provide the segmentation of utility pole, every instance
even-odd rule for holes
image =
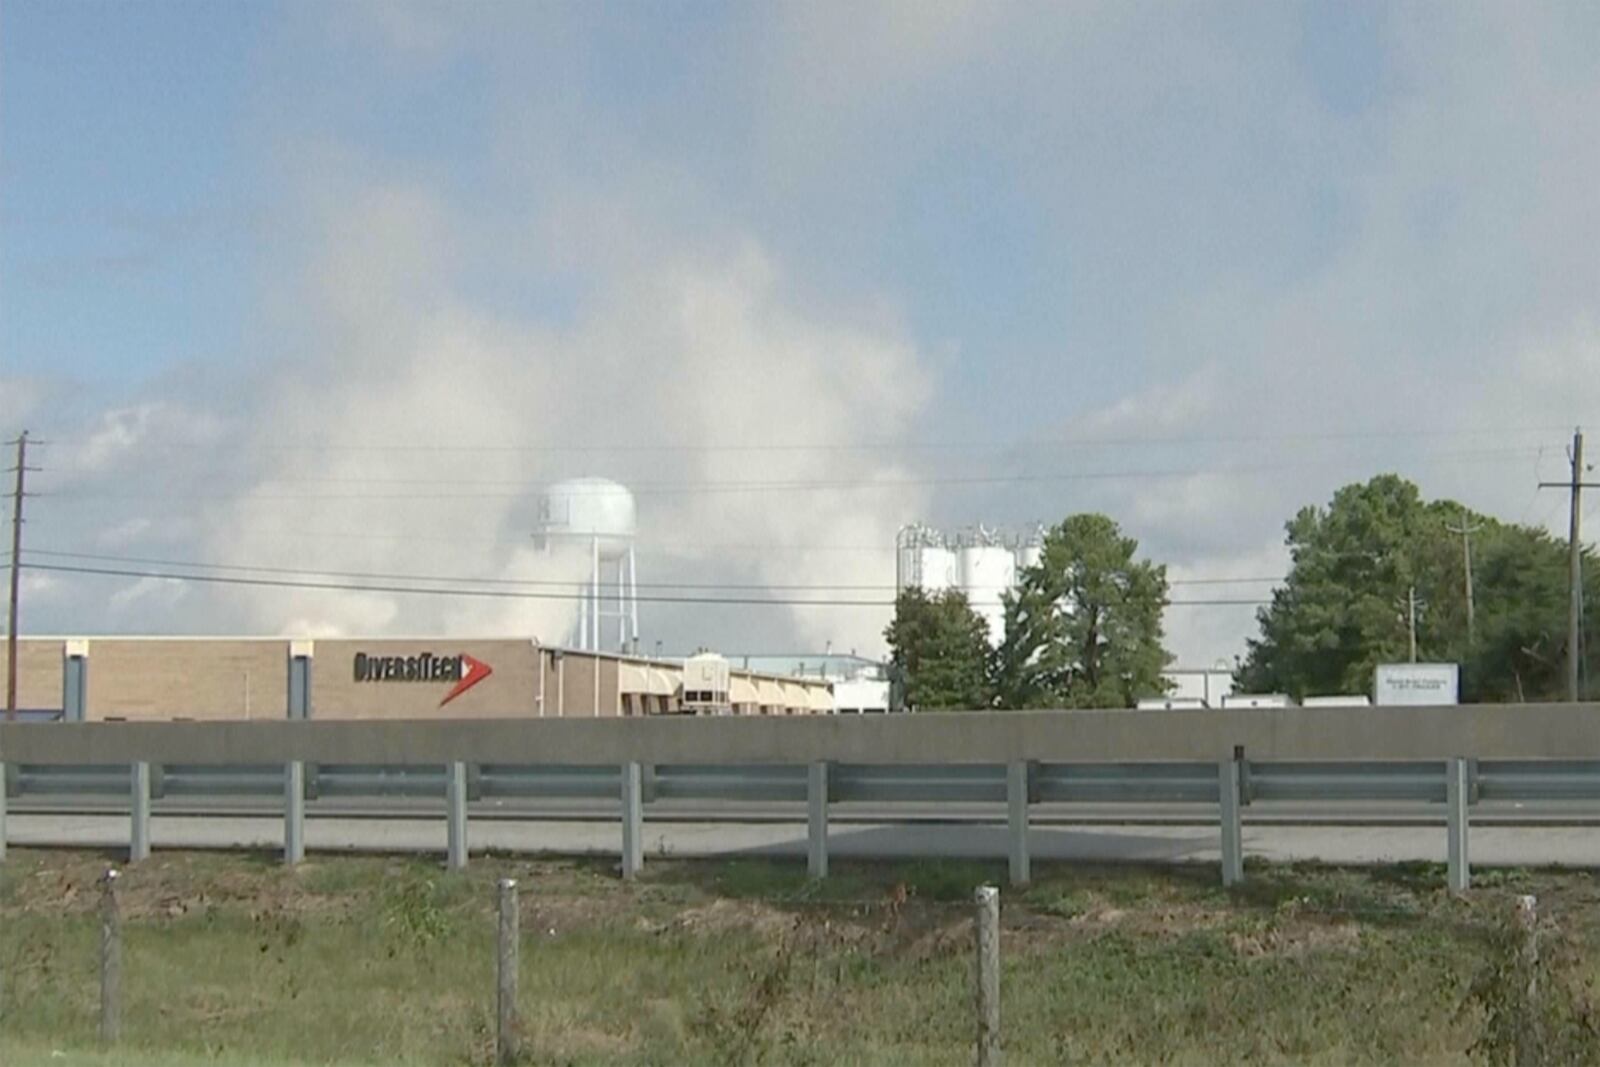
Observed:
[[[1409,659],[1411,663],[1417,663],[1416,617],[1417,603],[1415,586],[1411,584],[1408,588],[1408,623],[1409,645]]]
[[[28,431],[24,429],[13,443],[16,447],[15,484],[13,496],[13,514],[11,552],[9,572],[9,603],[7,649],[8,654],[6,704],[6,721],[15,721],[17,707],[19,578],[23,503],[25,496],[25,475],[29,470],[26,461]]]
[[[1581,516],[1581,491],[1585,488],[1600,488],[1597,484],[1583,482],[1583,475],[1587,470],[1583,462],[1583,435],[1581,429],[1576,429],[1570,453],[1571,475],[1569,482],[1540,482],[1540,488],[1567,488],[1570,494],[1568,642],[1567,682],[1568,700],[1575,703],[1579,698],[1579,669],[1581,638],[1582,592],[1580,524]]]
[[[1464,566],[1464,581],[1468,650],[1475,648],[1475,619],[1472,562],[1470,536],[1482,528],[1482,523],[1468,524],[1464,513],[1460,528],[1446,524],[1445,528],[1448,532],[1460,535],[1462,539]]]

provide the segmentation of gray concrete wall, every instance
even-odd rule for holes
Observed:
[[[1007,763],[1013,760],[1072,761],[1213,761],[1230,758],[1239,745],[1251,760],[1420,760],[1459,756],[1514,759],[1600,759],[1600,703],[1406,708],[961,713],[859,717],[462,720],[458,721],[9,724],[0,727],[0,758],[14,762],[57,763],[258,763],[291,761],[379,764],[468,762],[593,764],[648,763]]]

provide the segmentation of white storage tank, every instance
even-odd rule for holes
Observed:
[[[960,549],[960,585],[974,611],[984,619],[988,627],[990,644],[997,647],[1004,638],[1004,609],[1001,597],[1014,587],[1016,579],[1016,558],[1011,549],[1003,545],[973,544]]]
[[[572,478],[549,486],[539,500],[539,537],[547,543],[564,541],[587,548],[594,542],[602,559],[615,560],[625,556],[636,535],[637,511],[633,494],[624,486],[606,478]]]
[[[902,528],[897,539],[896,592],[915,587],[935,593],[959,586],[959,569],[956,553],[949,548],[941,534],[926,527],[914,525]]]

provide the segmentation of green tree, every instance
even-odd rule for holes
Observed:
[[[992,702],[988,678],[990,652],[987,624],[970,606],[964,593],[955,589],[933,594],[912,586],[897,596],[895,617],[884,633],[891,650],[891,671],[903,687],[905,703],[910,710],[987,708]]]
[[[1387,473],[1337,490],[1327,507],[1305,507],[1285,526],[1292,564],[1286,583],[1274,591],[1272,603],[1258,612],[1259,635],[1250,641],[1234,678],[1247,691],[1281,691],[1296,696],[1371,692],[1375,665],[1409,658],[1405,600],[1413,587],[1420,604],[1417,627],[1418,659],[1461,663],[1463,700],[1548,699],[1563,693],[1566,638],[1566,549],[1542,530],[1498,522],[1451,501],[1425,501],[1416,484]],[[1463,521],[1477,528],[1472,536],[1474,625],[1467,626],[1465,562],[1459,530]]]
[[[1162,613],[1169,599],[1165,567],[1134,559],[1138,541],[1123,535],[1116,522],[1101,514],[1081,514],[1069,517],[1045,535],[1039,563],[1021,572],[1016,590],[1005,597],[1006,637],[995,657],[995,685],[1000,706],[1013,708],[1130,706],[1140,697],[1166,691],[1161,672],[1173,659],[1163,646]]]

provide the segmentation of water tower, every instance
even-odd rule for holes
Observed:
[[[537,543],[545,550],[585,551],[589,557],[589,576],[582,592],[575,647],[598,652],[614,633],[618,652],[636,651],[639,633],[635,549],[637,514],[634,496],[624,485],[602,478],[576,478],[550,485],[540,498]],[[615,576],[614,597],[603,596],[602,580],[608,570]]]

